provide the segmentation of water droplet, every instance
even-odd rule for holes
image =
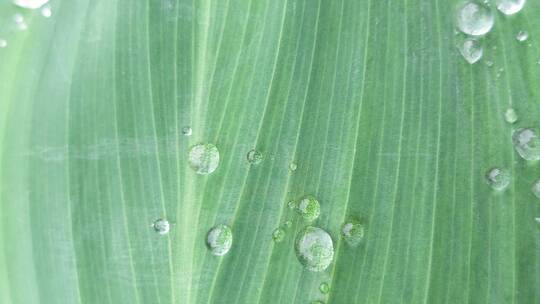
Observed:
[[[23,23],[24,22],[24,18],[22,14],[18,13],[14,15],[13,14],[12,20],[13,18],[13,21],[17,24]]]
[[[12,18],[16,25],[17,29],[23,31],[27,29],[27,25],[22,14],[16,13],[18,14],[13,15],[13,17]]]
[[[537,135],[537,130],[530,128],[524,128],[516,130],[513,134],[512,138],[514,145],[514,147],[520,156],[524,159],[529,161],[533,161],[540,160],[540,139]]]
[[[35,9],[39,8],[48,2],[50,1],[48,0],[14,0],[13,3],[18,6],[24,8],[31,9]]]
[[[506,15],[510,15],[514,14],[518,12],[523,8],[526,1],[524,0],[496,0],[496,5],[498,10],[504,14]]]
[[[330,290],[330,287],[328,283],[324,282],[320,284],[319,288],[320,292],[324,294],[328,294]]]
[[[191,136],[192,134],[192,128],[188,126],[186,126],[182,128],[182,134],[185,136]]]
[[[48,5],[44,5],[41,10],[41,15],[46,18],[48,18],[52,16],[52,10],[50,6]]]
[[[283,241],[284,237],[285,237],[285,233],[284,229],[280,228],[277,228],[273,231],[272,236],[273,240],[278,243],[282,241]]]
[[[356,246],[363,240],[364,234],[364,227],[361,222],[355,219],[353,219],[344,223],[341,228],[341,234],[345,241],[351,246]]]
[[[157,219],[152,225],[152,226],[157,233],[161,235],[164,235],[168,233],[170,229],[170,225],[168,221],[165,219]]]
[[[292,221],[290,220],[286,220],[288,221],[285,221],[284,225],[286,228],[290,228],[292,225]]]
[[[219,224],[211,229],[208,233],[206,241],[208,247],[213,255],[218,256],[222,256],[228,253],[231,247],[233,239],[232,231],[227,225]]]
[[[287,203],[289,209],[295,209],[297,205],[296,202],[297,201],[292,200]]]
[[[488,60],[486,61],[485,62],[486,66],[491,67],[493,66],[493,61]]]
[[[526,41],[529,37],[529,33],[526,31],[521,30],[521,31],[518,32],[516,36],[516,39],[520,42]]]
[[[457,46],[461,54],[465,60],[471,64],[475,63],[482,58],[483,54],[483,48],[480,42],[477,40],[469,38],[465,40]]]
[[[507,122],[512,124],[516,122],[518,117],[517,118],[517,114],[513,108],[510,108],[506,110],[504,115],[506,122]]]
[[[192,147],[189,152],[189,157],[188,161],[191,168],[196,171],[197,174],[204,175],[210,174],[216,170],[219,164],[220,157],[218,148],[212,144],[199,144]]]
[[[494,17],[490,9],[483,5],[473,2],[467,2],[461,6],[458,10],[457,17],[457,26],[463,33],[474,36],[479,36],[487,34],[492,28],[494,24]]]
[[[304,219],[305,220],[310,222],[315,220],[319,217],[320,213],[320,205],[318,201],[315,197],[311,196],[306,196],[300,200],[296,207],[297,212],[301,215]]]
[[[535,219],[536,223],[540,224],[540,217],[536,217]]]
[[[499,168],[491,168],[486,174],[486,180],[489,186],[490,186],[495,190],[499,190],[497,191],[503,190],[509,185],[510,181],[510,174],[507,170]]]
[[[253,149],[248,152],[246,157],[249,163],[255,165],[261,163],[264,157],[262,153],[261,152],[254,149]]]
[[[319,300],[314,300],[316,301],[312,301],[311,304],[325,304],[323,301]]]
[[[3,39],[0,39],[0,48],[4,48],[7,47],[7,40]]]
[[[307,270],[317,272],[324,271],[329,266],[333,259],[334,251],[333,243],[331,237],[327,232],[320,228],[308,226],[298,233],[295,243],[295,250],[297,257],[300,262]]]
[[[533,185],[531,191],[532,189],[533,194],[538,198],[540,198],[540,180],[536,180],[538,181],[535,181]]]
[[[297,164],[293,162],[292,161],[289,165],[289,170],[292,171],[296,171],[297,169]]]

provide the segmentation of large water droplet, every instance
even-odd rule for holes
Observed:
[[[273,240],[278,243],[282,241],[285,237],[285,230],[281,228],[277,228],[273,231],[272,236]]]
[[[333,259],[334,251],[333,243],[331,237],[327,232],[320,228],[308,226],[298,233],[295,243],[295,251],[298,259],[303,266],[308,270],[318,272],[325,270],[329,266]]]
[[[50,1],[48,0],[14,0],[13,3],[18,6],[24,8],[31,9],[35,9],[39,8],[48,2]]]
[[[514,145],[515,149],[522,158],[529,161],[533,161],[540,160],[540,139],[537,134],[537,130],[530,128],[523,128],[516,130],[513,134],[512,138]]]
[[[526,31],[521,30],[521,31],[518,32],[516,36],[516,40],[520,41],[518,42],[523,42],[527,40],[529,37],[529,33]]]
[[[305,196],[305,197],[301,199],[298,203],[296,207],[297,212],[303,217],[303,219],[310,222],[315,220],[319,217],[320,213],[320,205],[318,201],[315,197],[311,196]]]
[[[518,118],[516,111],[512,108],[508,108],[510,109],[507,109],[504,115],[505,117],[506,122],[510,123],[512,124],[516,122]]]
[[[483,54],[483,48],[480,42],[474,39],[467,39],[465,40],[457,46],[461,54],[465,60],[471,64],[475,63],[482,58]]]
[[[8,43],[7,44],[7,40],[3,39],[0,38],[0,48],[3,48],[7,47]]]
[[[488,33],[492,28],[494,24],[494,17],[490,9],[483,5],[473,2],[467,2],[461,6],[458,10],[457,17],[457,27],[464,33],[469,35],[478,36],[484,35]]]
[[[168,233],[170,229],[170,225],[168,221],[165,219],[157,219],[152,225],[154,229],[158,234],[163,235],[167,234]]]
[[[533,194],[538,198],[540,198],[540,180],[536,180],[538,181],[535,181],[531,189]]]
[[[220,157],[218,148],[212,144],[199,144],[192,147],[189,152],[189,157],[188,161],[191,168],[196,171],[197,174],[206,175],[211,173],[215,171],[219,164]]]
[[[264,157],[262,153],[261,152],[254,149],[252,149],[247,153],[246,157],[249,163],[255,165],[261,163]]]
[[[361,222],[355,219],[353,219],[344,223],[341,228],[341,234],[345,241],[351,246],[356,246],[363,240],[364,236],[364,227]]]
[[[330,290],[330,287],[328,283],[324,282],[320,284],[319,289],[323,294],[328,294]]]
[[[499,168],[491,168],[486,174],[486,180],[489,186],[498,191],[503,190],[509,185],[511,177],[509,172],[507,170]]]
[[[232,245],[233,237],[231,229],[226,225],[221,224],[212,228],[208,233],[206,241],[208,247],[213,255],[218,256],[222,256],[228,253]]]
[[[524,6],[526,1],[524,0],[496,0],[496,5],[498,10],[504,14],[509,15],[515,14],[521,10]]]

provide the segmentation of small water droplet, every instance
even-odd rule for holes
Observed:
[[[526,31],[525,31],[522,30],[517,33],[516,38],[519,42],[523,42],[527,40],[529,37],[529,33]]]
[[[473,2],[466,2],[458,9],[457,18],[457,26],[463,33],[474,36],[479,36],[487,34],[492,28],[494,24],[494,17],[490,9],[484,5]]]
[[[315,197],[311,196],[305,196],[305,197],[301,199],[298,203],[296,207],[297,212],[303,217],[303,219],[310,222],[315,220],[319,217],[320,213],[320,205],[318,201]]]
[[[272,236],[273,240],[277,243],[282,242],[285,236],[285,232],[284,229],[280,228],[277,228],[273,231]]]
[[[41,14],[43,17],[48,18],[52,16],[52,10],[50,6],[48,5],[44,5],[41,9]]]
[[[328,283],[324,282],[320,284],[319,288],[320,292],[324,294],[328,294],[330,290],[330,287]]]
[[[524,0],[496,0],[496,5],[498,10],[504,14],[507,15],[511,15],[515,14],[521,10],[524,6],[526,1]]]
[[[500,191],[505,189],[509,184],[510,182],[510,174],[507,170],[500,168],[495,168],[489,169],[486,175],[486,180],[489,186],[496,190]]]
[[[208,233],[206,243],[212,254],[216,256],[222,256],[228,253],[230,249],[232,244],[233,238],[232,232],[229,226],[220,224],[211,229]]]
[[[0,39],[0,48],[4,48],[7,47],[7,40],[3,39]]]
[[[533,194],[538,198],[540,198],[540,180],[536,180],[538,181],[535,181],[531,189]]]
[[[182,134],[185,136],[191,136],[192,134],[192,128],[188,126],[186,126],[182,128]]]
[[[494,63],[493,62],[493,61],[488,60],[486,61],[485,62],[486,66],[491,67],[492,67]]]
[[[297,258],[300,262],[307,270],[317,272],[324,271],[329,266],[333,259],[334,251],[333,243],[331,237],[327,232],[320,228],[308,226],[298,233],[295,243],[295,250]]]
[[[297,169],[297,164],[293,162],[292,161],[289,165],[289,170],[292,171],[296,171]]]
[[[286,228],[290,228],[292,225],[292,221],[290,220],[286,220],[288,221],[285,221],[284,225]]]
[[[22,14],[18,13],[16,13],[12,18],[15,23],[20,24],[18,23],[22,23],[24,22],[24,18]]]
[[[152,225],[152,226],[157,233],[161,235],[164,235],[168,233],[170,229],[170,225],[168,221],[165,219],[157,219]]]
[[[483,48],[480,42],[477,40],[469,38],[465,40],[457,46],[460,52],[463,57],[468,63],[473,64],[480,60],[482,58],[483,54]]]
[[[208,144],[199,144],[192,147],[189,152],[189,157],[188,159],[190,167],[198,174],[205,175],[213,173],[217,168],[219,164],[220,157],[218,148],[215,145],[207,143]]]
[[[316,301],[312,301],[311,304],[325,304],[323,301],[319,300],[314,300]]]
[[[510,123],[512,124],[516,122],[518,118],[516,111],[512,108],[508,108],[510,109],[507,109],[504,115],[505,117],[506,122]]]
[[[529,161],[533,161],[540,160],[540,139],[537,134],[537,130],[530,128],[524,128],[514,131],[512,138],[515,149],[522,158]]]
[[[255,165],[261,163],[264,157],[262,153],[261,152],[254,149],[252,149],[247,153],[246,157],[249,163]]]
[[[536,223],[540,224],[540,217],[536,217],[535,219]]]
[[[297,205],[296,201],[292,200],[287,203],[289,209],[295,209]]]
[[[23,8],[32,9],[36,9],[41,7],[48,2],[50,1],[48,0],[14,0],[13,3],[18,6]]]
[[[18,13],[14,15],[13,15],[12,19],[16,25],[17,29],[23,31],[27,29],[27,25],[22,14]]]
[[[356,219],[352,219],[344,223],[341,228],[341,234],[345,241],[351,246],[356,246],[363,240],[364,236],[364,227],[362,223]]]

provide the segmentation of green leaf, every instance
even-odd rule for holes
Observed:
[[[22,10],[7,0],[0,0],[0,36],[9,44],[0,50],[0,303],[136,303],[308,303],[319,300],[328,303],[540,303],[540,259],[540,205],[530,188],[539,177],[539,163],[523,161],[512,146],[512,131],[520,127],[540,127],[540,65],[535,63],[540,59],[540,2],[530,0],[517,15],[504,16],[492,5],[496,26],[483,40],[484,58],[471,66],[456,49],[455,10],[460,1],[426,0],[136,0],[51,0],[52,16],[45,19],[38,10]],[[303,268],[294,251],[296,235],[309,224],[329,232],[334,246],[333,261],[327,269],[316,273]],[[200,144],[214,144],[219,150],[219,165],[213,173],[199,176],[187,160],[190,147]],[[207,247],[207,232],[216,225],[229,225],[233,238],[230,252],[215,257]],[[286,205],[307,195],[320,203],[320,216],[310,224]],[[491,189],[485,179],[487,170],[496,167],[507,169],[512,181],[502,192]],[[348,220],[362,224],[364,238],[354,247],[340,236],[341,226]],[[151,225],[159,218],[170,221],[170,233],[161,236]],[[515,124],[506,123],[503,114],[511,106],[519,116]],[[29,28],[19,31],[12,18],[20,12]],[[527,30],[531,38],[521,43],[515,38],[519,30]],[[272,240],[276,227],[285,232],[280,242]],[[259,153],[255,161],[248,162],[247,153],[254,149]],[[329,283],[328,294],[321,293],[320,283]],[[204,158],[204,166],[211,166],[212,159]]]

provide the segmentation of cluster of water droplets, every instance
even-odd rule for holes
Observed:
[[[52,16],[52,7],[48,4],[49,0],[13,0],[12,3],[17,6],[21,8],[31,10],[40,9],[40,12],[43,17],[48,18]],[[28,25],[22,13],[16,13],[10,18],[16,30],[23,31],[28,30]],[[8,45],[8,40],[0,36],[0,49],[6,48]]]
[[[473,64],[477,62],[483,57],[484,51],[482,37],[486,35],[493,29],[495,22],[495,16],[489,2],[485,1],[482,3],[478,1],[469,1],[463,2],[458,6],[456,16],[456,26],[461,33],[466,37],[457,39],[457,47],[461,55],[468,63]],[[498,11],[505,15],[512,15],[521,11],[525,4],[525,0],[496,0],[495,4]],[[526,41],[529,37],[528,32],[522,30],[516,35],[516,39],[521,42]]]

